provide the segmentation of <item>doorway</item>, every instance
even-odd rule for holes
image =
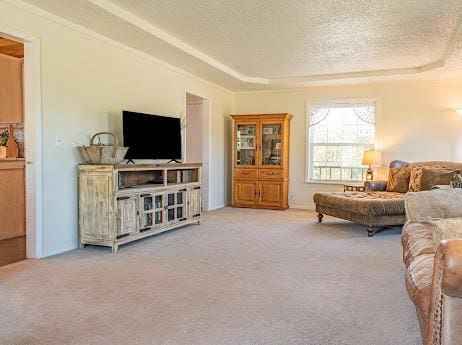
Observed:
[[[202,163],[202,176],[201,180],[202,186],[202,210],[206,211],[210,210],[209,170],[210,158],[210,100],[193,93],[186,92],[186,109],[184,121],[184,155],[186,163]]]
[[[9,166],[12,168],[2,169],[4,174],[0,177],[0,184],[2,184],[0,207],[0,237],[9,241],[3,243],[0,253],[0,266],[26,258],[39,258],[43,257],[42,238],[42,216],[43,212],[42,193],[42,143],[41,82],[40,39],[25,33],[17,31],[7,27],[0,26],[1,50],[22,59],[21,72],[21,94],[18,98],[22,101],[22,120],[10,117],[16,113],[8,111],[9,115],[0,115],[3,119],[0,123],[3,127],[13,126],[13,136],[18,147],[18,158],[4,159],[0,162],[4,168]],[[7,226],[2,218],[6,219],[6,213],[11,224]],[[22,182],[23,191],[19,188],[11,188]],[[3,87],[3,92],[8,97],[8,87]],[[6,78],[0,78],[2,82]],[[10,209],[14,210],[9,214]],[[13,253],[10,257],[9,253]]]
[[[24,50],[24,44],[0,35],[0,196],[0,267],[26,258],[26,217],[25,194],[25,163],[24,128],[24,106],[23,97],[24,93],[23,80]]]

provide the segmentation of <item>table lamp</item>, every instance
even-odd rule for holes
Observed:
[[[382,157],[381,152],[377,150],[367,150],[363,152],[363,157],[362,164],[364,165],[368,165],[369,167],[366,174],[366,180],[369,181],[373,180],[373,173],[372,166],[379,166],[381,165]]]

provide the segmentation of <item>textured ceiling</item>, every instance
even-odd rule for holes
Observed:
[[[232,90],[264,89],[326,83],[350,82],[354,80],[373,81],[396,79],[449,78],[462,77],[462,0],[292,0],[288,1],[260,0],[23,0],[27,3],[57,15]]]
[[[439,59],[444,55],[452,34],[459,24],[462,14],[462,0],[456,0],[344,0],[340,1],[312,0],[287,1],[273,0],[229,0],[225,1],[209,0],[155,0],[109,0],[140,17],[248,77],[274,78],[404,68],[426,65]]]

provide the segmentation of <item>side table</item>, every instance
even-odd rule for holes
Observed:
[[[364,192],[365,190],[365,188],[364,183],[347,183],[349,184],[344,184],[344,192]]]

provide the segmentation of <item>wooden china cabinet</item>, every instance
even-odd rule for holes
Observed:
[[[279,209],[288,209],[289,153],[290,121],[293,115],[287,113],[277,114],[237,115],[231,115],[234,123],[233,128],[233,207],[245,207]]]

